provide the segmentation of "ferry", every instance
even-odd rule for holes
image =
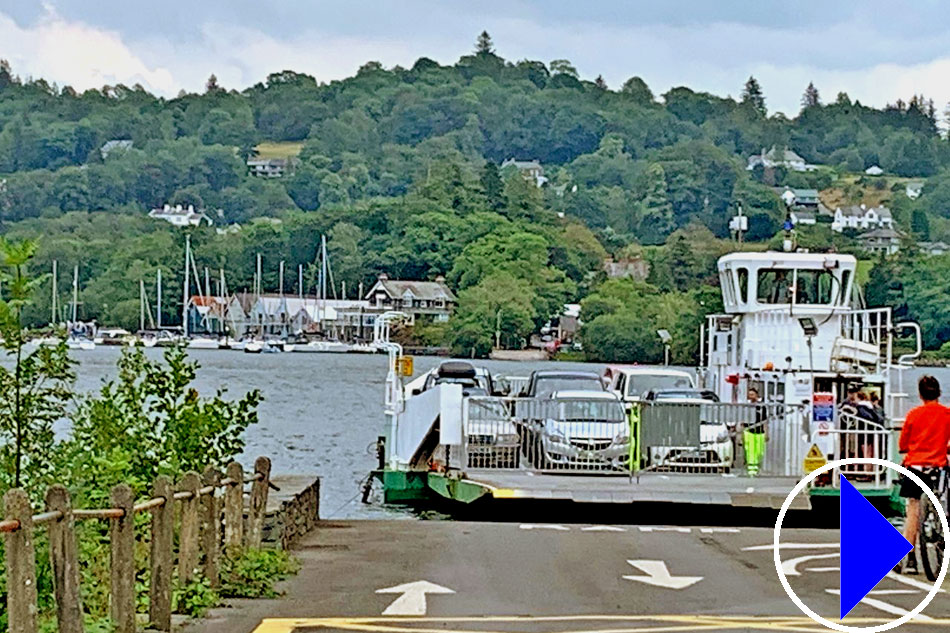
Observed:
[[[865,308],[856,279],[857,261],[851,254],[788,252],[731,252],[717,261],[724,313],[708,315],[698,335],[700,363],[695,372],[699,383],[687,393],[662,393],[633,398],[621,388],[616,394],[627,406],[627,423],[617,427],[614,401],[571,391],[568,398],[525,398],[516,393],[477,393],[453,381],[426,381],[426,375],[408,382],[411,363],[387,336],[389,325],[402,317],[390,312],[377,322],[377,347],[390,353],[386,397],[386,427],[379,441],[379,464],[374,474],[382,483],[387,503],[420,503],[441,499],[470,503],[479,500],[567,500],[603,503],[661,502],[751,507],[775,511],[800,478],[831,460],[849,457],[876,457],[898,461],[897,440],[907,396],[903,391],[903,372],[921,352],[920,327],[913,322],[895,322],[891,308]],[[816,497],[839,495],[841,475],[846,475],[867,496],[883,506],[898,506],[892,470],[859,466],[820,476],[792,508],[807,509]],[[520,456],[498,464],[471,459],[486,452],[485,444],[517,437]],[[765,431],[764,455],[750,468],[743,434],[752,429]],[[569,448],[573,457],[562,466],[532,455],[537,446]],[[623,460],[599,460],[605,441],[631,447]],[[862,416],[848,398],[880,403],[875,416]],[[909,352],[894,358],[898,339]]]

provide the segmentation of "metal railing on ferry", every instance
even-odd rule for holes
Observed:
[[[827,432],[836,438],[834,460],[856,457],[873,457],[890,460],[891,438],[893,432],[882,425],[853,414],[841,412],[838,416],[838,427]],[[836,469],[833,481],[834,488],[840,487],[840,476],[844,476],[853,483],[869,485],[875,488],[883,488],[890,484],[891,478],[890,469],[881,466],[866,464],[857,464]]]
[[[644,471],[692,473],[729,473],[786,476],[800,475],[804,452],[806,408],[800,405],[717,403],[713,402],[649,403],[628,407],[616,400],[576,398],[542,399],[487,397],[466,397],[463,410],[463,444],[460,457],[452,463],[466,469],[517,470],[539,472],[622,474]]]

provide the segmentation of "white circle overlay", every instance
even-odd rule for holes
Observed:
[[[830,629],[846,633],[878,633],[890,630],[906,623],[921,613],[938,594],[948,573],[948,563],[950,563],[950,551],[945,550],[940,572],[935,583],[927,595],[914,609],[897,619],[887,623],[869,627],[850,626],[827,620],[810,609],[793,591],[781,565],[780,548],[780,534],[783,521],[794,499],[812,482],[821,474],[842,466],[857,465],[874,465],[893,469],[907,477],[921,488],[936,509],[945,535],[950,535],[950,527],[947,516],[934,492],[915,474],[903,466],[878,458],[847,458],[829,462],[809,474],[796,484],[783,503],[775,524],[773,535],[773,557],[776,572],[782,586],[793,603],[804,613],[817,623]]]

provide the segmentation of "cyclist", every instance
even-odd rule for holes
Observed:
[[[903,425],[899,442],[899,450],[904,456],[904,466],[918,476],[931,488],[935,488],[939,480],[940,471],[948,466],[948,445],[950,441],[950,410],[939,403],[941,392],[940,384],[934,376],[927,375],[919,378],[918,391],[922,404],[909,412]],[[920,502],[923,492],[910,478],[902,477],[900,487],[900,495],[907,499],[904,537],[916,548],[920,522]],[[911,550],[904,562],[902,572],[906,574],[918,574],[915,551]]]

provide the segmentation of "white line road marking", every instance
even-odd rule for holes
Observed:
[[[780,543],[779,550],[786,549],[836,549],[840,548],[840,543]],[[746,547],[741,551],[773,551],[774,547],[773,544]]]
[[[427,609],[426,594],[455,594],[454,590],[426,581],[416,581],[392,587],[375,590],[377,594],[402,594],[383,611],[381,615],[418,616],[426,615]]]
[[[581,531],[586,532],[626,532],[626,529],[614,526],[600,525],[590,526],[581,528]]]
[[[903,595],[920,593],[920,590],[906,589],[885,589],[881,590],[874,590],[870,591],[868,595]]]
[[[933,583],[925,582],[890,571],[886,577],[902,583],[909,586],[928,592],[932,589]],[[946,589],[939,589],[939,593],[946,593]]]
[[[672,576],[669,571],[665,562],[658,560],[630,560],[626,562],[648,575],[642,576],[623,575],[624,579],[664,588],[681,590],[701,581],[704,577],[696,576]]]
[[[556,524],[522,524],[518,527],[523,530],[545,530],[566,531],[570,531],[570,528],[562,525]]]
[[[740,529],[736,528],[701,528],[700,532],[704,534],[723,533],[740,533]]]
[[[902,616],[907,615],[910,611],[883,601],[865,596],[861,601],[861,603],[893,615]],[[920,621],[933,621],[933,618],[921,614],[912,619]],[[840,591],[836,589],[826,589],[826,592],[833,595],[839,595]]]
[[[811,568],[805,568],[807,569],[804,571],[820,573],[829,572],[840,572],[840,567],[815,567]]]
[[[801,574],[796,567],[802,563],[813,560],[836,558],[841,555],[838,553],[830,553],[828,554],[812,554],[789,559],[782,562],[782,569],[786,576],[800,576]]]
[[[691,534],[691,528],[687,527],[677,527],[655,526],[639,526],[639,531],[644,533],[659,532],[673,532],[685,534]]]

